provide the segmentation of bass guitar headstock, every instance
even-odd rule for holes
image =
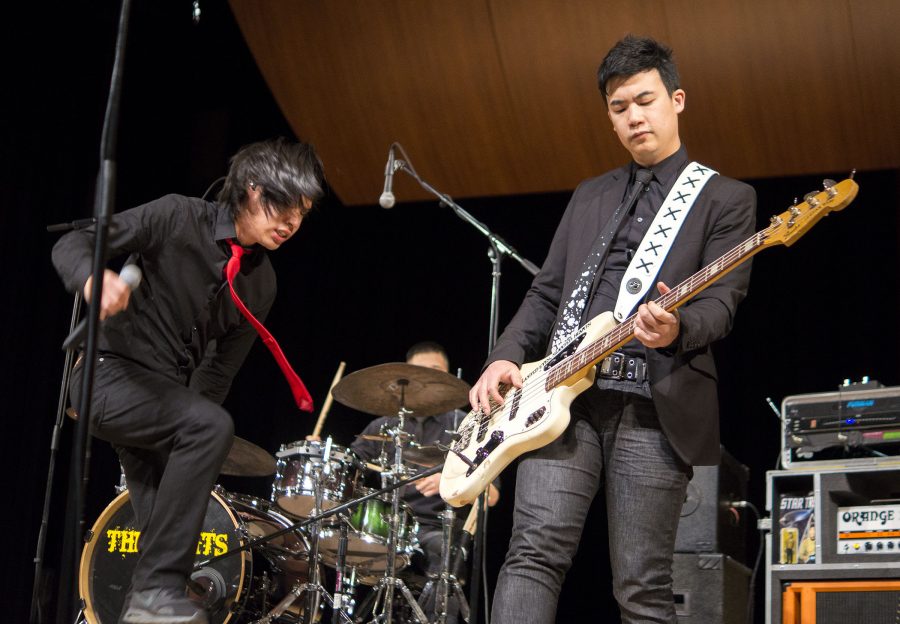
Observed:
[[[765,231],[764,247],[780,244],[789,246],[805,233],[822,218],[831,212],[841,210],[851,203],[858,193],[858,184],[853,180],[852,176],[838,183],[827,179],[823,181],[823,190],[818,192],[812,191],[805,196],[803,201],[795,203],[786,211],[771,218],[770,225]]]

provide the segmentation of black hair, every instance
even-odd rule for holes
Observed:
[[[627,78],[645,71],[656,69],[670,97],[681,86],[677,68],[672,58],[672,49],[651,38],[638,37],[627,35],[610,49],[598,69],[598,86],[605,100],[607,100],[607,85],[613,78]]]
[[[410,347],[406,354],[406,361],[408,361],[414,356],[423,353],[436,353],[441,355],[449,364],[449,358],[446,351],[443,346],[436,342],[432,341],[423,341],[417,343]]]
[[[250,144],[243,147],[231,158],[229,169],[224,185],[218,195],[218,200],[229,207],[232,216],[235,220],[245,205],[248,196],[247,187],[252,184],[261,188],[260,202],[267,214],[271,216],[273,212],[282,212],[298,206],[304,216],[308,211],[302,199],[306,197],[314,203],[324,195],[324,171],[322,163],[311,144],[288,141],[284,137]]]

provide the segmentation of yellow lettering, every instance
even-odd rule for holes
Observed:
[[[138,544],[140,532],[132,530],[107,529],[108,547],[108,552],[118,552],[123,554],[130,553],[138,553]]]
[[[228,534],[219,534],[215,532],[201,532],[196,551],[196,555],[202,555],[207,556],[211,554],[215,556],[228,552]]]
[[[111,529],[107,530],[108,544],[108,552],[115,552],[117,542],[120,537],[122,532],[120,530]]]
[[[214,538],[216,547],[214,553],[216,555],[220,555],[228,552],[228,534],[215,534]]]
[[[138,541],[140,533],[141,532],[130,530],[122,532],[122,537],[121,552],[128,553],[138,553]]]

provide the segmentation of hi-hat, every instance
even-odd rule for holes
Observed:
[[[387,363],[360,370],[343,377],[332,390],[334,400],[359,411],[378,416],[396,416],[402,406],[419,416],[429,416],[439,414],[464,405],[468,402],[469,385],[451,374],[431,368],[403,363]]]
[[[436,446],[421,446],[416,444],[412,444],[403,450],[403,461],[420,466],[429,467],[434,466],[444,461],[445,453]]]
[[[222,475],[241,476],[268,476],[275,473],[276,465],[276,458],[253,443],[239,437],[235,436],[232,446],[224,462],[220,472]]]

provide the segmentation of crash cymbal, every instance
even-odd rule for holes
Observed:
[[[268,476],[275,473],[276,465],[276,460],[272,455],[253,443],[239,437],[235,436],[232,446],[224,462],[220,472],[224,475],[239,476]]]
[[[334,399],[347,406],[365,413],[382,416],[396,416],[401,406],[420,416],[436,415],[467,404],[469,387],[467,383],[448,373],[431,368],[403,363],[387,363],[360,370],[344,377],[332,390]]]
[[[445,453],[436,446],[421,446],[413,444],[403,450],[403,460],[409,463],[421,466],[428,467],[434,466],[444,461]]]

